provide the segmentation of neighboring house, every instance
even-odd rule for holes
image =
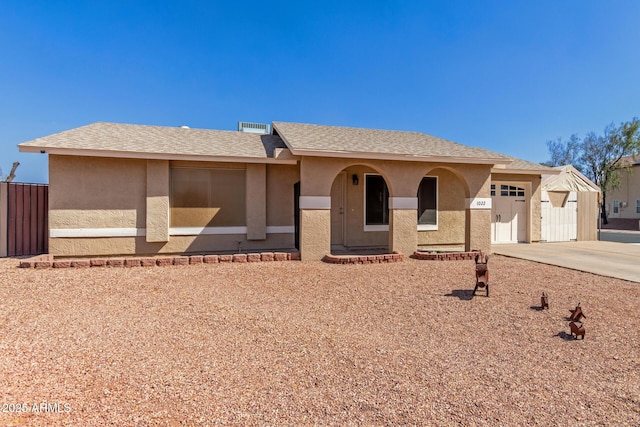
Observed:
[[[611,224],[620,224],[622,228],[629,228],[638,230],[640,218],[640,158],[634,158],[629,156],[621,159],[620,163],[622,167],[619,171],[620,184],[619,188],[607,192],[606,197],[606,208]],[[626,168],[630,168],[630,173],[628,173]]]
[[[462,145],[421,133],[273,122],[270,134],[106,123],[96,123],[19,144],[20,151],[49,154],[49,201],[50,253],[57,256],[227,252],[299,249],[302,260],[318,260],[331,251],[375,248],[409,255],[419,248],[454,248],[490,251],[491,243],[540,241],[541,173],[555,173],[552,169],[479,148]]]
[[[543,174],[541,206],[542,213],[541,228],[541,241],[547,242],[597,240],[597,235],[599,215],[599,205],[601,201],[601,191],[599,187],[571,165],[555,167],[561,174]]]

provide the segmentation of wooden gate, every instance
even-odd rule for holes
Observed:
[[[6,233],[0,233],[6,240],[6,256],[38,255],[48,252],[48,186],[43,184],[4,183],[3,193],[6,192],[6,208],[2,209],[6,214]]]

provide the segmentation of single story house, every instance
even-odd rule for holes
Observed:
[[[421,133],[280,122],[260,126],[243,123],[237,131],[226,131],[99,122],[18,144],[21,152],[43,153],[49,155],[49,252],[56,256],[88,256],[211,253],[298,249],[302,260],[319,260],[330,252],[374,248],[408,255],[421,248],[455,248],[490,252],[492,243],[541,241],[541,174],[556,172],[547,167]]]

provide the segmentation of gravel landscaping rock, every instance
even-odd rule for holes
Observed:
[[[500,256],[490,258],[491,297],[470,295],[475,284],[474,261],[407,261],[388,264],[341,265],[318,262],[265,262],[231,263],[220,257],[221,262],[148,268],[20,269],[17,259],[0,259],[0,405],[0,425],[341,425],[563,425],[640,425],[640,334],[638,308],[639,284]],[[584,312],[585,340],[572,339],[566,317],[579,302]],[[539,309],[541,292],[548,292],[549,310]],[[30,410],[18,413],[16,403]]]

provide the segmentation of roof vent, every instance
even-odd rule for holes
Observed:
[[[238,124],[238,131],[241,132],[253,133],[266,134],[270,134],[270,125],[268,124],[256,123],[239,121]]]
[[[182,129],[189,129],[189,126],[183,125],[179,127]]]

